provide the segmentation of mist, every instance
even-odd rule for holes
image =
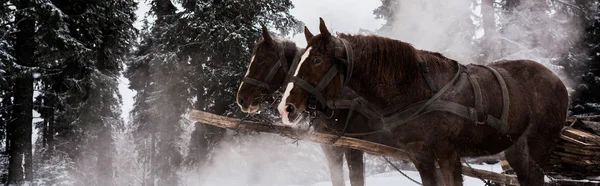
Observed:
[[[482,27],[481,0],[477,0],[475,5],[472,0],[457,0],[453,1],[435,0],[422,1],[418,0],[404,0],[398,2],[393,21],[388,28],[380,30],[381,35],[411,43],[415,48],[439,52],[463,64],[485,64],[500,60],[528,59],[540,62],[558,74],[562,74],[559,67],[552,63],[560,58],[568,54],[568,50],[580,39],[583,29],[581,24],[575,18],[556,12],[551,12],[548,7],[541,6],[533,1],[525,1],[516,7],[516,11],[512,13],[499,11],[499,7],[494,7],[495,21],[494,27],[500,32],[485,33]],[[486,35],[491,39],[490,47],[483,51],[477,43]],[[489,53],[491,57],[483,58],[479,55],[483,52]]]
[[[346,2],[324,1],[318,4],[317,0],[309,1],[294,1],[296,8],[291,12],[314,32],[318,30],[318,18],[323,17],[332,30],[339,32],[356,33],[361,29],[370,30],[380,35],[412,43],[416,48],[439,52],[464,64],[474,63],[484,64],[503,59],[530,59],[540,62],[558,74],[562,74],[559,67],[552,63],[560,57],[564,56],[579,37],[582,31],[581,26],[569,17],[540,8],[533,8],[534,4],[526,3],[520,5],[517,12],[513,14],[496,14],[496,27],[503,31],[494,34],[488,53],[494,54],[485,58],[480,55],[482,51],[478,42],[486,35],[481,26],[480,6],[471,0],[456,0],[452,1],[442,0],[403,0],[398,2],[392,22],[382,29],[385,21],[376,19],[372,12],[382,2],[374,0],[368,2],[358,1]],[[329,181],[329,172],[326,159],[318,144],[295,140],[271,134],[237,134],[229,130],[225,138],[210,155],[208,164],[181,170],[178,173],[181,185],[193,186],[204,185],[311,185],[316,183]],[[129,136],[121,133],[116,140],[119,157],[115,158],[115,166],[127,174],[120,176],[118,182],[136,185],[143,180],[144,170],[136,161],[134,147]],[[392,171],[379,156],[365,155],[365,176]],[[193,124],[188,124],[183,127],[180,146],[182,154],[186,155]],[[306,42],[302,34],[289,37],[301,47],[305,47]],[[126,91],[124,111],[130,110],[131,98],[134,93]],[[348,181],[348,169],[344,162],[344,176]],[[342,7],[343,11],[338,11],[332,7]],[[510,20],[501,23],[497,20]],[[353,6],[344,6],[345,2]]]

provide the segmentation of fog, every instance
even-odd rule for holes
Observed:
[[[366,29],[385,36],[411,43],[417,48],[439,52],[464,64],[475,63],[483,64],[502,59],[532,59],[544,64],[558,74],[562,74],[559,67],[552,65],[553,61],[566,54],[583,30],[578,23],[567,16],[541,8],[536,8],[530,3],[525,3],[518,7],[520,11],[514,14],[496,14],[496,24],[502,31],[495,34],[492,40],[494,44],[489,48],[491,56],[483,59],[479,54],[481,50],[477,42],[486,34],[481,27],[480,6],[472,4],[472,0],[400,0],[390,28],[379,30],[385,22],[374,18],[373,12],[382,2],[375,0],[366,1],[362,0],[341,1],[327,0],[296,0],[292,14],[305,23],[314,33],[318,33],[318,18],[323,17],[331,30],[339,32],[357,33],[359,29]],[[243,136],[229,132],[226,140],[219,145],[211,155],[211,163],[200,168],[185,169],[180,171],[181,185],[309,185],[329,180],[329,173],[326,159],[318,144],[290,139],[270,134]],[[133,145],[125,134],[119,134],[116,140],[119,156],[115,160],[118,168],[132,175],[122,175],[119,182],[136,183],[137,175],[144,174],[135,162],[135,153],[132,149]],[[367,175],[392,171],[378,156],[365,156]],[[123,88],[127,81],[121,82],[123,96],[125,101],[123,110],[125,114],[131,109],[134,93]],[[187,144],[192,127],[188,125],[182,138],[181,148],[186,152]],[[306,45],[303,34],[288,37],[302,47]],[[344,166],[346,180],[348,168]],[[147,6],[142,5],[141,10],[147,10]],[[497,20],[510,20],[503,23]]]
[[[566,56],[575,43],[579,40],[583,30],[582,26],[575,17],[552,11],[547,7],[534,4],[535,1],[525,1],[517,7],[515,13],[509,13],[499,10],[499,7],[495,7],[495,26],[501,32],[485,33],[481,25],[481,0],[477,0],[477,4],[472,4],[472,0],[457,0],[453,1],[437,0],[404,0],[398,2],[391,28],[381,30],[380,34],[389,37],[411,43],[417,48],[439,52],[464,64],[474,63],[479,64],[485,64],[504,59],[530,59],[541,63],[561,76],[562,80],[569,84],[570,80],[562,76],[561,68],[552,63],[560,58]],[[484,49],[491,55],[486,58],[479,55],[483,50],[477,43],[487,33],[491,39],[490,48]]]

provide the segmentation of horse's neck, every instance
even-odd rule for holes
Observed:
[[[351,80],[348,86],[355,91],[362,97],[381,110],[387,112],[396,112],[416,102],[427,99],[433,95],[426,81],[423,77],[417,63],[416,67],[395,73],[411,74],[412,77],[405,77],[397,81],[385,81],[382,77],[375,74],[367,74],[358,66],[354,68],[354,80]],[[452,76],[455,71],[455,68],[431,68],[436,63],[442,63],[439,61],[434,62],[427,62],[430,70],[430,75],[434,80],[434,84],[440,89]],[[410,72],[419,72],[417,73],[408,73]],[[424,55],[431,55],[429,54],[421,54]],[[418,63],[418,61],[413,62]]]
[[[396,84],[389,84],[377,83],[377,79],[374,80],[370,79],[365,79],[353,77],[357,79],[351,81],[348,86],[359,95],[376,107],[381,111],[395,111],[403,108],[415,102],[422,100],[426,98],[425,91],[421,90],[426,86],[419,86],[421,83],[417,81],[406,82],[399,82]]]

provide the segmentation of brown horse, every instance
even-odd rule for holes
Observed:
[[[251,113],[259,111],[261,103],[272,101],[270,96],[264,96],[273,94],[280,88],[286,78],[286,73],[292,65],[295,56],[303,51],[293,43],[294,42],[271,37],[266,29],[263,25],[262,32],[262,36],[258,41],[253,50],[251,61],[249,65],[248,70],[241,84],[237,94],[237,103],[244,112]],[[350,174],[349,178],[352,186],[359,186],[364,185],[364,175],[363,152],[356,150],[339,148],[327,145],[320,145],[327,159],[330,172],[331,180],[334,186],[344,186],[343,171],[343,161],[344,153],[348,165]],[[335,111],[333,116],[330,120],[322,118],[311,121],[316,124],[315,131],[327,133],[334,133],[343,131],[340,125],[335,123],[344,123],[348,115],[348,110],[341,109]],[[346,129],[347,132],[365,132],[379,129],[368,124],[369,120],[363,116],[355,112],[351,117],[351,126]],[[383,141],[384,135],[381,134],[377,136],[365,136],[364,139],[376,142]],[[306,35],[308,40],[313,35]]]
[[[544,175],[543,168],[549,157],[554,141],[559,135],[567,114],[568,98],[566,88],[559,78],[548,69],[535,61],[525,60],[503,61],[492,63],[487,66],[472,65],[464,66],[437,53],[417,50],[408,43],[378,36],[340,34],[336,37],[331,35],[321,18],[320,33],[311,39],[292,78],[301,79],[312,86],[317,86],[324,79],[329,79],[328,84],[320,92],[326,101],[333,99],[340,93],[342,87],[349,87],[377,108],[383,116],[409,116],[409,118],[397,117],[393,120],[386,120],[384,126],[393,132],[393,142],[408,151],[411,159],[420,173],[423,185],[444,185],[435,178],[435,161],[439,164],[445,185],[462,185],[461,165],[460,157],[473,157],[494,154],[504,151],[506,158],[517,174],[520,184],[538,186],[544,184]],[[278,108],[284,123],[289,124],[305,116],[301,114],[307,107],[309,98],[315,91],[296,85],[297,80],[287,86]],[[423,112],[410,113],[415,110],[413,105],[425,105]],[[467,110],[477,112],[458,112],[463,110],[457,108],[478,108]],[[330,76],[331,69],[337,69],[335,76]],[[502,116],[502,123],[496,118]],[[454,113],[474,113],[460,115]]]

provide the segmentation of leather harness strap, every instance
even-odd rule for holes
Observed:
[[[471,120],[475,121],[476,124],[484,124],[486,115],[484,114],[484,110],[483,106],[482,99],[481,89],[478,82],[476,78],[473,74],[468,74],[468,78],[472,86],[474,95],[475,102],[475,106],[473,109],[469,110]]]
[[[407,108],[400,112],[393,113],[392,115],[385,116],[375,107],[363,98],[359,96],[351,100],[325,100],[322,94],[323,90],[338,73],[342,83],[342,88],[347,86],[351,76],[353,66],[352,59],[352,47],[343,39],[339,38],[346,52],[347,59],[338,58],[346,68],[339,68],[343,65],[334,65],[330,69],[316,86],[314,86],[302,79],[297,77],[288,77],[288,79],[313,95],[322,105],[334,110],[337,109],[349,109],[344,128],[342,132],[337,134],[348,136],[361,136],[368,135],[390,130],[428,113],[435,112],[446,112],[472,121],[476,124],[486,124],[504,133],[508,122],[509,100],[508,90],[505,82],[502,76],[494,69],[488,66],[482,66],[493,72],[501,87],[503,100],[503,107],[501,120],[485,112],[483,105],[483,96],[476,76],[468,73],[465,69],[466,67],[455,61],[457,65],[457,71],[453,78],[448,82],[438,91],[430,76],[430,71],[425,62],[418,60],[419,66],[423,77],[434,94],[430,99],[420,101],[408,106]],[[368,118],[372,121],[379,121],[384,125],[384,129],[369,132],[359,133],[346,133],[345,131],[348,126],[352,113],[355,110]],[[452,96],[460,92],[465,83],[466,79],[468,79],[473,89],[475,101],[474,107],[465,106],[460,104],[445,100],[440,100],[441,96],[445,94],[453,87],[460,89],[451,91]]]
[[[428,107],[436,101],[454,85],[461,73],[464,67],[460,63],[456,62],[457,66],[457,72],[454,76],[449,82],[445,84],[443,88],[435,94],[429,99],[420,101],[414,104],[403,111],[399,113],[394,114],[385,118],[384,120],[387,127],[391,129],[403,124],[418,117],[426,112]],[[407,112],[407,110],[411,110],[416,108],[417,109],[411,112]],[[411,113],[407,117],[405,113]]]
[[[497,70],[489,66],[482,66],[488,69],[494,74],[500,85],[502,93],[503,101],[503,107],[501,117],[501,122],[500,131],[505,131],[507,127],[508,123],[509,112],[510,102],[510,98],[507,86],[505,80]]]
[[[341,61],[341,62],[346,65],[346,67],[344,71],[345,72],[340,74],[342,82],[342,87],[345,87],[349,82],[351,76],[352,78],[352,75],[354,64],[352,60],[353,52],[353,50],[349,43],[349,42],[344,39],[340,38],[338,38],[341,42],[343,45],[347,57],[345,58],[338,56],[337,55],[337,59]]]
[[[308,92],[315,97],[320,104],[325,107],[333,108],[324,98],[322,92],[330,82],[334,79],[336,75],[340,75],[341,88],[346,87],[349,82],[353,68],[352,55],[352,50],[347,41],[340,39],[340,41],[343,45],[346,51],[347,59],[339,57],[336,58],[342,63],[337,63],[332,66],[316,86],[314,86],[305,80],[301,78],[292,75],[288,77],[288,80],[296,84]],[[340,66],[344,66],[347,68],[340,68]],[[296,65],[295,64],[296,68],[301,68]]]
[[[306,81],[301,78],[294,76],[289,77],[289,80],[302,88],[307,91],[312,95],[315,96],[318,101],[323,104],[327,103],[327,102],[324,98],[321,92],[338,73],[338,68],[332,67],[334,68],[330,68],[326,75],[323,78],[316,87],[312,85]]]
[[[379,119],[384,125],[384,129],[370,132],[360,133],[342,133],[346,136],[361,136],[373,134],[384,131],[390,130],[421,116],[433,112],[447,112],[472,121],[477,124],[485,124],[503,132],[504,123],[499,119],[491,115],[484,113],[482,104],[480,88],[474,88],[479,96],[474,96],[481,98],[476,98],[480,106],[470,107],[449,101],[438,99],[440,97],[435,95],[430,99],[417,102],[409,106],[402,111],[389,116],[384,116],[374,110],[374,107],[367,102],[359,101],[364,99],[358,98],[353,100],[335,101],[336,108],[346,108],[346,109],[354,107],[360,113],[364,115],[372,121],[377,121]],[[460,84],[455,80],[460,79],[456,76],[441,89],[437,95],[442,95],[450,87],[455,83]],[[470,76],[466,73],[464,73],[459,70],[458,76]],[[474,87],[479,85],[472,86]],[[484,116],[477,115],[479,114]]]
[[[428,85],[433,94],[437,93],[437,88],[433,82],[433,81],[430,75],[430,71],[427,65],[422,61],[420,57],[418,57],[418,62],[419,66],[421,69],[421,73],[423,77]]]

